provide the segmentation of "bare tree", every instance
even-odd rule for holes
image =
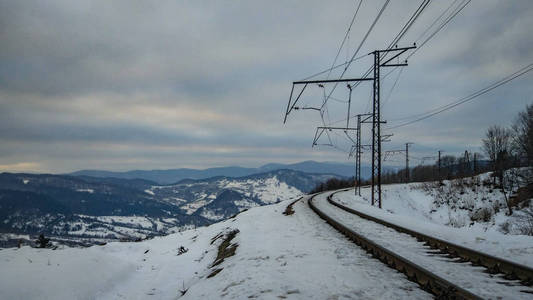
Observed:
[[[527,166],[532,167],[533,165],[533,104],[526,106],[525,111],[520,112],[514,122],[512,126],[513,136],[513,149],[515,153],[519,156],[521,161],[526,160]]]
[[[503,181],[503,171],[506,167],[510,153],[511,147],[511,134],[510,130],[500,126],[494,125],[487,129],[486,138],[482,140],[483,145],[483,149],[485,153],[489,159],[491,163],[494,174],[500,179],[500,185]]]
[[[511,148],[511,132],[509,129],[495,125],[493,125],[487,129],[486,138],[482,140],[484,151],[491,163],[494,181],[497,176],[499,179],[499,183],[504,194],[507,205],[509,211],[509,215],[512,214],[512,209],[509,203],[508,197],[505,195],[504,184],[504,172],[508,165]]]

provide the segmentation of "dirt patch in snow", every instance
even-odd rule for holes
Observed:
[[[213,244],[217,239],[222,239],[222,241],[218,248],[217,256],[211,266],[211,268],[221,264],[225,259],[234,255],[238,246],[238,243],[230,243],[235,237],[239,231],[238,229],[234,229],[230,231],[225,233],[221,232],[212,239],[211,244]],[[210,273],[206,278],[210,278],[216,276],[220,272],[221,272],[223,268],[217,268]]]
[[[291,215],[295,213],[294,208],[293,210],[293,205],[297,202],[303,198],[301,197],[292,202],[288,205],[283,213],[283,214],[289,216],[287,215]]]

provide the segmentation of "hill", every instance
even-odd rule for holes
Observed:
[[[205,225],[228,218],[241,211],[253,207],[277,202],[293,198],[311,190],[316,183],[329,179],[334,175],[311,174],[290,170],[277,170],[243,177],[218,177],[196,180],[186,180],[170,185],[160,185],[154,182],[140,179],[100,178],[84,176],[75,176],[40,174],[18,174],[4,173],[0,174],[0,246],[11,246],[18,241],[18,235],[35,235],[43,233],[62,243],[86,245],[114,240],[134,240],[167,234],[189,228]]]
[[[125,179],[142,179],[156,182],[159,184],[173,184],[185,179],[204,179],[221,176],[230,177],[240,177],[272,171],[284,169],[298,171],[306,173],[327,174],[333,174],[342,177],[353,177],[355,165],[351,164],[325,162],[305,161],[300,163],[290,164],[267,164],[258,168],[246,168],[237,166],[210,168],[201,170],[184,168],[163,170],[135,170],[123,172],[117,172],[97,170],[83,170],[67,174],[65,175],[80,176],[87,176],[104,178],[109,177]],[[368,177],[370,173],[370,168],[363,165],[362,172],[363,177]]]

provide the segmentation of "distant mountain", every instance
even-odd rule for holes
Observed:
[[[199,180],[185,180],[173,185],[154,186],[145,192],[152,194],[155,199],[176,205],[183,209],[186,214],[197,215],[213,221],[218,221],[229,217],[240,211],[252,207],[274,203],[296,197],[313,189],[317,183],[325,181],[337,175],[327,174],[312,174],[291,170],[277,170],[238,178],[224,177],[217,177]]]
[[[278,163],[267,164],[258,168],[247,168],[235,166],[211,168],[202,170],[183,168],[179,169],[157,170],[137,170],[122,172],[118,172],[94,170],[82,170],[65,175],[98,177],[103,178],[107,177],[127,179],[141,179],[153,181],[162,184],[169,184],[176,183],[184,179],[204,179],[218,176],[233,177],[242,177],[276,170],[287,169],[308,173],[323,174],[334,174],[343,177],[349,177],[353,176],[355,167],[353,164],[349,164],[326,162],[305,161],[300,163],[290,164],[276,164]],[[362,176],[365,178],[370,176],[370,167],[362,166]]]
[[[281,169],[287,169],[294,170],[307,173],[321,173],[334,174],[339,175],[345,177],[353,177],[355,170],[355,165],[348,163],[322,162],[308,161],[301,162],[292,164],[281,164],[273,163],[264,165],[259,168],[262,171],[267,171]],[[362,174],[370,174],[370,167],[362,166]]]
[[[261,172],[256,168],[230,167],[220,167],[201,170],[185,168],[162,170],[135,170],[123,172],[119,172],[95,170],[83,170],[67,174],[65,175],[99,177],[103,178],[108,177],[127,179],[143,179],[153,181],[162,184],[169,184],[178,182],[184,179],[204,179],[218,176],[237,177],[241,177]]]
[[[138,179],[130,180],[111,178],[97,178],[42,174],[21,174],[1,173],[0,178],[0,233],[31,234],[43,233],[47,235],[63,239],[71,238],[76,243],[90,240],[135,239],[174,231],[185,226],[197,226],[209,224],[210,221],[198,216],[189,216],[180,209],[171,204],[155,200],[144,191],[156,183]],[[132,218],[124,220],[124,215]]]
[[[119,239],[132,240],[171,233],[188,228],[205,225],[227,218],[245,209],[294,198],[310,190],[318,183],[336,176],[329,174],[310,174],[292,170],[276,170],[263,173],[240,177],[227,177],[221,176],[197,180],[187,179],[171,185],[162,185],[142,179],[101,178],[85,176],[76,176],[41,174],[22,174],[0,173],[0,245],[12,245],[17,239],[2,243],[2,235],[32,235],[43,233],[57,241],[73,244],[91,244]]]

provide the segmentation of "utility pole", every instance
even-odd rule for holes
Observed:
[[[372,185],[371,200],[371,204],[374,206],[377,200],[381,209],[381,153],[380,108],[380,52],[376,51],[374,54],[374,70],[373,93],[373,106],[372,129],[372,177],[371,181]]]
[[[396,67],[407,66],[407,62],[401,63],[390,63],[408,50],[416,48],[416,46],[411,46],[413,47],[394,48],[383,50],[375,50],[372,54],[374,55],[373,94],[372,129],[372,193],[371,204],[374,205],[377,201],[378,207],[382,209],[381,171],[381,131],[380,96],[380,71],[381,67]],[[387,54],[390,52],[395,52],[393,56],[382,63],[381,60],[381,53]]]
[[[473,162],[474,174],[478,173],[477,172],[477,154],[476,152],[474,153]]]
[[[352,87],[348,82],[347,87],[349,90],[348,111],[347,109],[346,128],[350,127],[349,126],[350,115],[351,101],[352,91]]]
[[[361,124],[364,123],[368,123],[368,118],[369,120],[372,115],[373,114],[358,114],[357,117],[357,129],[356,150],[355,148],[356,154],[356,183],[357,181],[356,195],[362,196],[361,195],[361,163],[362,149],[363,145],[361,143]],[[366,118],[361,118],[364,117]]]
[[[293,109],[297,110],[301,108],[295,106],[306,88],[309,84],[321,84],[347,82],[345,83],[364,81],[373,81],[373,94],[372,117],[372,184],[371,201],[372,205],[376,204],[382,209],[381,176],[381,144],[382,140],[381,133],[381,124],[386,122],[381,121],[380,106],[380,69],[383,67],[398,67],[407,66],[407,61],[400,63],[395,63],[392,61],[399,58],[399,56],[411,49],[416,48],[416,44],[410,47],[393,48],[382,50],[376,50],[370,53],[374,55],[373,77],[355,78],[347,79],[313,80],[293,81],[284,119],[284,124],[287,120],[287,117]],[[303,85],[303,87],[293,101],[293,94],[297,85]],[[300,109],[313,109],[321,111],[326,102],[325,100],[321,108],[307,108],[303,107]],[[394,54],[384,62],[380,60],[390,53]],[[318,127],[313,144],[316,142],[316,136],[319,130]],[[349,122],[347,122],[346,130],[348,128]],[[352,103],[350,98],[349,105]],[[326,128],[323,128],[321,134]],[[348,111],[348,119],[350,117]],[[329,130],[334,128],[327,128]],[[351,90],[351,86],[348,88]]]
[[[472,171],[470,166],[470,162],[468,150],[465,150],[464,157],[464,166],[465,174],[462,176],[468,176],[466,175]]]
[[[356,165],[356,175],[355,173],[356,186],[354,190],[356,195],[361,196],[360,188],[361,182],[361,176],[360,178],[361,170],[361,154],[362,156],[361,149],[361,115],[357,115],[357,119],[356,146],[356,157],[355,161]]]
[[[408,142],[406,143],[405,144],[405,149],[403,150],[392,150],[386,151],[384,152],[385,156],[385,157],[384,161],[390,155],[405,153],[405,181],[406,183],[409,182],[409,146],[413,144],[414,143]]]
[[[439,183],[443,184],[442,183],[441,174],[441,152],[443,151],[439,150],[438,153],[438,175]]]
[[[405,142],[406,162],[406,183],[408,183],[410,178],[409,163],[409,145],[414,144],[412,143],[407,142],[406,144]]]

